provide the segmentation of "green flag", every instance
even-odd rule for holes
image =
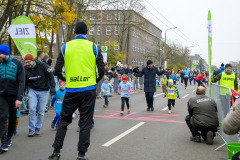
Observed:
[[[212,12],[208,11],[208,55],[209,71],[209,85],[210,83],[209,88],[209,95],[211,98],[211,75],[210,77],[211,73],[211,69],[212,57],[212,22],[211,13]]]
[[[15,44],[23,58],[25,57],[25,55],[30,53],[31,54],[35,57],[37,57],[37,53],[36,38],[35,26],[34,25],[30,18],[29,18],[25,16],[17,16],[19,17],[15,18],[11,24],[11,25],[8,30],[8,32],[12,38]]]

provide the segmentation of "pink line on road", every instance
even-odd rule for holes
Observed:
[[[125,118],[138,112],[134,112],[125,116],[123,117]]]
[[[179,114],[170,114],[156,113],[143,113],[146,114],[150,114],[157,115],[155,114],[159,115],[168,116],[168,117],[175,116],[179,116]]]

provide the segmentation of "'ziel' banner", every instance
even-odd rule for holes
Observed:
[[[24,58],[26,54],[31,54],[35,57],[37,57],[37,53],[36,38],[35,26],[34,25],[30,18],[29,18],[25,16],[18,16],[18,17],[14,19],[11,25],[8,30],[8,32],[12,38],[14,42],[22,56],[22,58]]]

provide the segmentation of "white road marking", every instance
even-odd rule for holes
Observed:
[[[161,110],[166,111],[168,109],[168,106],[164,108]]]
[[[144,124],[146,123],[144,122],[140,122],[140,123],[136,125],[128,130],[124,132],[118,136],[116,137],[104,144],[101,146],[108,147],[111,145],[125,136],[130,133]]]
[[[164,94],[165,93],[161,93],[156,95],[153,97],[157,97]]]
[[[185,98],[190,95],[188,94],[183,97],[181,98]]]
[[[196,89],[192,91],[193,92],[197,91],[196,90]]]

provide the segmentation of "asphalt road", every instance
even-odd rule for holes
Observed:
[[[155,112],[147,112],[144,92],[142,91],[132,94],[130,98],[130,106],[131,114],[125,113],[123,117],[119,115],[120,110],[121,100],[119,96],[110,98],[110,104],[108,108],[103,108],[103,100],[97,100],[95,116],[95,126],[91,132],[91,144],[86,155],[91,160],[225,160],[228,158],[227,147],[225,146],[217,151],[213,150],[224,143],[219,136],[216,137],[212,146],[206,145],[204,141],[198,143],[190,141],[190,132],[185,122],[185,118],[187,114],[187,100],[195,95],[196,86],[189,86],[186,90],[180,84],[179,88],[181,99],[177,99],[175,108],[172,109],[172,114],[168,115],[167,103],[167,99],[164,98],[160,87],[155,94],[154,104]],[[12,145],[6,153],[0,155],[0,160],[46,160],[53,150],[52,145],[55,136],[56,130],[50,127],[55,112],[51,111],[45,114],[43,125],[41,129],[42,134],[39,136],[27,137],[28,131],[28,116],[22,115],[19,122],[18,131],[17,135],[13,136],[12,141]],[[78,119],[73,119],[73,123],[69,125],[63,148],[61,151],[61,160],[76,160],[77,154],[78,131],[76,132]],[[232,141],[237,141],[236,136],[231,136]]]

